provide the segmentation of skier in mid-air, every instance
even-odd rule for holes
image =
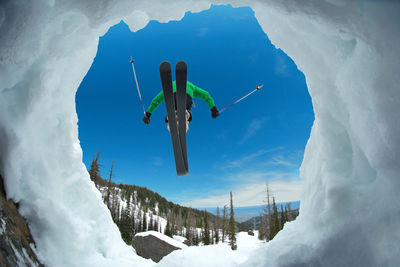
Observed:
[[[186,104],[186,132],[188,129],[188,123],[192,121],[192,116],[191,109],[193,105],[192,97],[198,97],[206,102],[210,109],[212,118],[215,118],[219,116],[219,112],[215,104],[213,99],[210,94],[206,91],[198,87],[191,83],[192,82],[187,81],[186,92],[187,97]],[[153,112],[164,100],[164,94],[162,90],[160,93],[155,96],[145,114],[142,120],[146,124],[150,124],[150,118]],[[176,81],[173,81],[172,86],[173,84],[173,90],[175,101],[175,110],[177,110],[176,91]],[[168,118],[166,115],[165,122],[168,123]],[[169,124],[168,129],[169,131]]]
[[[199,88],[187,80],[187,64],[183,61],[179,61],[175,66],[175,73],[176,81],[172,81],[172,77],[171,64],[167,61],[162,62],[159,68],[162,87],[162,91],[154,97],[147,111],[145,110],[138,85],[132,57],[131,58],[132,67],[138,92],[144,114],[143,121],[146,125],[150,123],[150,118],[154,110],[164,101],[167,113],[165,120],[171,136],[171,140],[174,154],[176,170],[178,176],[183,176],[189,173],[186,134],[189,128],[188,125],[192,118],[191,108],[194,106],[193,97],[197,97],[206,102],[210,109],[212,118],[216,118],[224,111],[247,97],[255,92],[260,90],[263,85],[257,85],[256,89],[219,111],[216,106],[212,97],[208,92]]]

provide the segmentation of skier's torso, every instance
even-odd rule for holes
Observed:
[[[192,98],[194,97],[194,93],[196,89],[196,85],[195,87],[191,82],[187,81],[186,93]],[[176,81],[173,81],[172,85],[173,87],[173,93],[176,93]]]
[[[208,92],[198,87],[191,83],[191,82],[187,81],[187,85],[186,92],[191,98],[196,97],[200,98],[206,102],[210,109],[214,107],[215,106],[213,98],[212,98]],[[153,100],[150,105],[147,111],[147,112],[151,113],[156,109],[158,105],[164,101],[164,95],[162,90]],[[176,81],[173,81],[172,86],[173,84],[173,92],[176,93]]]

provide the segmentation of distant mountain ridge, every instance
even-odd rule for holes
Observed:
[[[260,215],[260,214],[266,206],[267,205],[256,205],[256,206],[234,207],[235,217],[235,221],[240,222],[238,223],[244,222],[254,217],[256,217]],[[290,203],[291,208],[294,210],[298,210],[300,206],[300,201],[296,201],[292,202],[281,202],[276,204],[278,209],[280,210],[282,205],[284,208],[286,205]],[[198,209],[204,210],[204,209],[211,213],[215,215],[216,213],[217,208],[199,208]]]

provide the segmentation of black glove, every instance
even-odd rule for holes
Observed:
[[[219,112],[216,106],[214,106],[211,110],[212,115],[211,113],[212,118],[215,118],[219,116]]]
[[[145,115],[142,120],[143,120],[143,121],[147,126],[150,122],[151,113],[147,112],[146,111]]]

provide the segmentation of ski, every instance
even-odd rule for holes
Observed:
[[[175,102],[173,92],[172,81],[171,66],[169,62],[165,61],[160,64],[160,76],[163,90],[169,125],[171,138],[174,154],[176,169],[178,176],[182,176],[187,173],[186,169],[179,137],[178,132],[175,109]]]
[[[176,64],[175,70],[176,80],[176,94],[178,122],[178,132],[183,158],[185,165],[186,172],[188,172],[187,148],[186,131],[186,101],[187,95],[186,97],[187,75],[187,64],[183,61],[181,61]]]

